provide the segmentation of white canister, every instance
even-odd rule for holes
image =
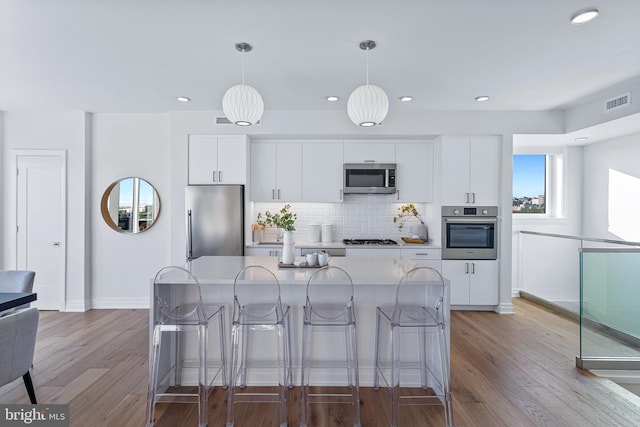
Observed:
[[[334,242],[335,240],[335,225],[333,224],[322,224],[322,241],[323,243],[327,243]]]
[[[321,238],[321,225],[319,224],[309,224],[309,229],[308,236],[309,242],[315,243],[320,242]]]

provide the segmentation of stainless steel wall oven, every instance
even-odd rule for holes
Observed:
[[[460,259],[493,260],[497,259],[498,249],[498,222],[497,218],[498,208],[494,207],[442,206],[442,259]]]

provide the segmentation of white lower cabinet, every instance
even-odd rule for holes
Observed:
[[[498,261],[490,260],[442,260],[442,275],[450,281],[450,301],[451,305],[497,305],[499,298]]]
[[[441,273],[441,249],[423,248],[406,248],[404,247],[400,249],[401,257],[410,259],[420,266],[423,266],[432,268]]]
[[[281,256],[282,252],[282,247],[245,247],[245,256],[272,256],[277,257]]]

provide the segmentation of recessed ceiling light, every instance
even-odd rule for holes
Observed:
[[[481,102],[488,101],[490,99],[489,96],[483,95],[484,96],[479,96],[475,97],[475,99],[477,102]]]
[[[176,99],[181,102],[189,102],[190,100],[190,98],[181,96],[179,97],[176,98]]]
[[[596,8],[591,8],[589,9],[585,9],[580,11],[573,15],[571,19],[571,23],[577,25],[585,23],[590,21],[594,19],[598,16],[599,12]]]
[[[326,100],[330,102],[334,102],[339,100],[339,97],[337,96],[328,96],[327,95]]]
[[[403,102],[408,102],[413,100],[413,97],[411,96],[400,96],[398,99]]]
[[[576,142],[583,142],[588,140],[588,137],[578,137],[573,140]]]

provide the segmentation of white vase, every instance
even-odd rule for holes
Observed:
[[[294,237],[292,231],[284,231],[283,241],[282,264],[293,264],[295,259],[294,246]]]
[[[426,241],[428,240],[428,231],[426,225],[422,223],[418,224],[416,224],[412,226],[412,234],[419,236],[417,237],[423,240]]]

